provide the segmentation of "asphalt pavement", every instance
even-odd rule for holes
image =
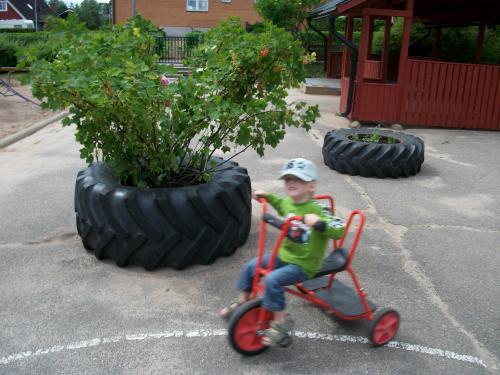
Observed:
[[[73,199],[76,173],[86,165],[79,158],[79,146],[74,140],[74,128],[55,123],[26,138],[0,150],[0,374],[167,374],[325,374],[470,374],[497,373],[500,366],[500,207],[498,188],[500,182],[500,132],[416,128],[404,130],[423,139],[426,146],[425,162],[419,175],[400,179],[377,179],[342,175],[323,166],[321,152],[322,139],[327,130],[348,125],[346,120],[335,116],[338,100],[329,96],[305,96],[294,90],[290,96],[321,104],[322,116],[310,133],[291,128],[284,141],[261,158],[249,150],[236,160],[248,169],[254,187],[281,193],[282,185],[276,178],[282,165],[287,159],[300,156],[315,161],[320,173],[318,192],[335,196],[338,216],[346,217],[352,209],[362,209],[367,216],[367,225],[352,265],[370,298],[381,307],[393,307],[401,313],[402,323],[398,336],[388,347],[374,348],[367,343],[367,325],[362,322],[344,323],[298,298],[288,298],[288,308],[295,322],[295,333],[292,345],[285,349],[271,349],[256,357],[244,358],[228,346],[224,323],[217,315],[219,309],[235,299],[234,283],[244,263],[256,254],[260,212],[254,201],[251,233],[248,242],[231,257],[219,259],[211,266],[192,266],[183,271],[166,269],[150,272],[136,267],[120,268],[108,261],[99,261],[83,248],[75,229]],[[269,236],[270,245],[276,233]]]

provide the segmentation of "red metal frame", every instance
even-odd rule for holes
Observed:
[[[356,316],[346,316],[319,298],[314,291],[308,289],[301,283],[294,284],[298,291],[285,286],[285,291],[300,298],[304,299],[326,309],[342,319],[347,320],[353,320],[366,319],[369,321],[373,319],[373,314],[366,299],[367,295],[361,286],[351,267],[351,263],[359,241],[366,219],[365,215],[360,210],[354,210],[350,215],[347,221],[344,236],[338,241],[333,241],[333,251],[341,247],[344,243],[354,219],[356,216],[358,221],[358,227],[355,233],[354,240],[350,248],[348,258],[345,269],[352,278],[356,291],[363,305],[365,312]],[[251,297],[253,299],[264,293],[265,285],[260,280],[274,269],[275,260],[280,246],[288,231],[293,220],[301,220],[301,217],[295,216],[287,219],[283,225],[278,239],[273,249],[267,269],[262,267],[262,261],[264,253],[266,230],[266,223],[262,218],[259,242],[257,266],[253,282]],[[269,312],[262,309],[259,316],[257,327],[264,327],[266,321],[270,319]],[[313,198],[319,200],[328,200],[333,214],[335,209],[333,196],[325,195],[318,195]],[[262,208],[263,215],[267,212],[267,201],[263,198],[259,198]],[[326,289],[330,289],[333,285],[334,279],[337,273],[332,273],[329,277],[329,281]]]

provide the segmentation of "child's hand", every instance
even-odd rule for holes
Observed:
[[[304,223],[309,226],[313,228],[315,224],[320,221],[320,217],[318,215],[314,214],[305,214],[303,218],[304,218]]]
[[[266,198],[269,193],[263,190],[258,189],[253,191],[252,195],[255,200],[257,200],[262,197],[265,198]]]

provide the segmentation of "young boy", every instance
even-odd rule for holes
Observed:
[[[287,197],[283,197],[260,190],[254,191],[253,196],[256,200],[263,196],[281,217],[302,216],[305,224],[311,228],[308,241],[304,243],[297,243],[285,238],[279,250],[275,263],[275,269],[264,278],[265,288],[263,303],[263,308],[274,313],[274,318],[271,324],[271,328],[265,331],[263,339],[263,344],[271,346],[280,345],[288,340],[292,323],[287,317],[285,306],[284,287],[312,278],[320,270],[329,239],[340,239],[344,233],[345,223],[340,219],[333,217],[329,211],[312,199],[316,189],[317,173],[315,165],[311,161],[301,158],[297,158],[287,161],[279,177],[284,180],[284,187]],[[249,299],[256,266],[257,257],[248,263],[242,272],[236,287],[241,291],[238,301],[220,311],[220,316],[227,319],[238,306]],[[270,254],[263,257],[263,267],[267,266]]]

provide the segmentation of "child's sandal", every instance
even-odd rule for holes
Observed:
[[[235,301],[228,306],[222,309],[219,314],[221,318],[225,320],[229,320],[231,316],[234,312],[241,304],[239,301]]]
[[[270,328],[265,330],[262,340],[262,343],[267,346],[276,346],[287,347],[291,342],[291,337],[289,333],[292,327],[291,322],[279,323],[272,321],[270,324]]]

